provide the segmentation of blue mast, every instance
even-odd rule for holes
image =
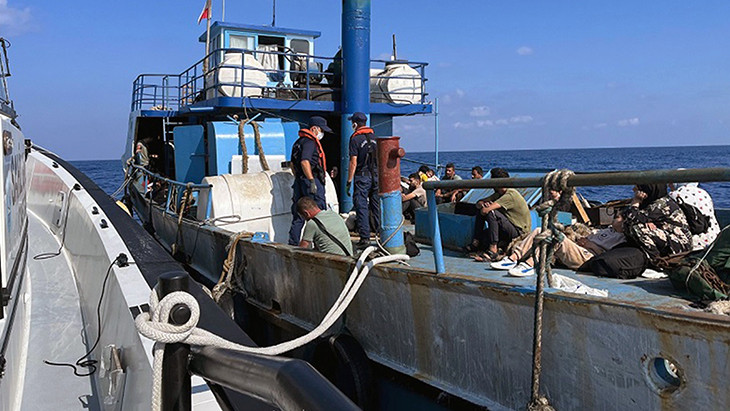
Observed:
[[[348,175],[349,161],[349,138],[352,133],[351,122],[346,119],[355,112],[362,112],[369,116],[370,112],[370,77],[369,73],[370,61],[370,18],[371,0],[343,0],[342,17],[342,61],[343,72],[341,126],[340,186],[339,201],[341,212],[349,212],[353,206],[352,197],[345,190]]]

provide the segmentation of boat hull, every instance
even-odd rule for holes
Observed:
[[[375,268],[348,309],[344,325],[362,345],[371,360],[471,402],[493,408],[523,409],[530,399],[534,305],[534,287],[519,287],[470,275],[447,274],[439,276],[421,268],[390,266]],[[730,377],[728,342],[730,323],[727,318],[679,307],[675,304],[659,305],[638,300],[631,302],[582,296],[547,290],[543,328],[541,389],[557,409],[683,409],[687,408],[724,409],[730,402],[730,394],[716,383]],[[340,292],[352,267],[351,259],[307,251],[279,244],[242,241],[238,246],[247,263],[239,272],[249,302],[280,322],[309,330],[318,324]],[[186,221],[178,227],[177,219],[154,205],[151,209],[139,194],[134,199],[143,221],[148,218],[158,238],[169,249],[179,229],[185,245],[185,258],[195,270],[215,282],[219,278],[231,232]],[[679,368],[676,386],[657,367],[665,358]]]

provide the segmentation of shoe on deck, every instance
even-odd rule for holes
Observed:
[[[516,266],[516,262],[512,260],[508,257],[504,257],[502,260],[493,262],[490,264],[492,269],[499,270],[509,270]]]
[[[355,248],[358,249],[364,249],[368,247],[371,243],[369,240],[365,239],[361,239],[355,244]]]
[[[525,277],[530,276],[535,274],[534,268],[530,266],[524,262],[523,262],[512,268],[508,270],[508,275],[516,277]]]

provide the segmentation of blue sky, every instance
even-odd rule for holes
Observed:
[[[396,33],[399,57],[429,62],[427,87],[431,98],[440,98],[441,150],[466,150],[730,144],[730,2],[725,1],[599,2],[534,1],[514,2],[489,0],[450,2],[424,0],[374,1],[372,7],[371,57],[386,57],[391,49],[391,34]],[[72,2],[0,0],[0,35],[11,39],[11,95],[21,116],[19,120],[28,137],[68,159],[119,159],[126,135],[132,80],[140,73],[180,72],[202,56],[204,46],[196,41],[204,26],[195,23],[205,0],[104,2],[80,0]],[[318,55],[333,55],[339,46],[341,2],[334,0],[303,1],[278,0],[276,25],[322,31],[316,50]],[[408,151],[433,150],[433,117],[399,119],[394,129]],[[268,25],[271,21],[271,1],[226,1],[226,21]],[[215,19],[220,19],[221,0],[213,0]]]

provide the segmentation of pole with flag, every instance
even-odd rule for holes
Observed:
[[[205,6],[200,15],[198,19],[198,25],[203,19],[207,19],[206,43],[205,48],[205,54],[206,56],[203,63],[203,72],[207,74],[208,68],[208,56],[210,52],[210,24],[212,16],[212,9],[211,0],[206,0]]]

